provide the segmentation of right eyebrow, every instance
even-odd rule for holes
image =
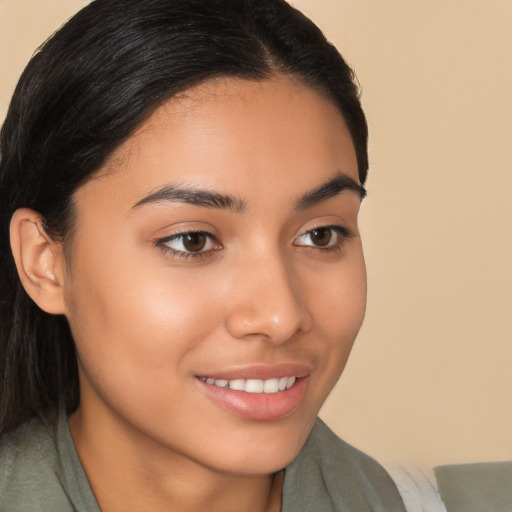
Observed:
[[[244,213],[246,209],[246,204],[244,200],[228,195],[201,189],[171,185],[167,185],[149,194],[131,207],[136,208],[142,205],[150,203],[167,202],[180,202],[210,208],[231,210],[236,213]]]

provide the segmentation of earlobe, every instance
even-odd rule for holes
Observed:
[[[26,208],[17,209],[11,219],[10,230],[11,248],[21,282],[27,293],[42,310],[52,314],[65,314],[64,287],[64,259],[62,245],[51,239],[44,229],[41,215],[33,210]]]

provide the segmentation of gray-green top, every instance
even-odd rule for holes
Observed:
[[[75,449],[65,416],[54,426],[45,426],[37,420],[33,420],[5,436],[0,445],[0,512],[100,512],[99,508]],[[382,467],[375,461],[339,439],[321,420],[317,421],[306,443],[294,461],[285,470],[282,512],[406,512],[395,485]]]
[[[450,512],[510,512],[512,508],[512,461],[448,465],[435,468],[435,473],[440,493],[447,507]]]

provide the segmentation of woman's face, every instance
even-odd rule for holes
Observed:
[[[365,269],[357,221],[360,203],[356,157],[351,138],[339,112],[331,102],[314,90],[280,77],[260,82],[220,79],[198,86],[164,104],[118,149],[103,170],[75,193],[76,224],[69,250],[65,288],[66,312],[76,343],[79,360],[82,415],[166,453],[217,470],[248,474],[269,473],[287,465],[302,446],[324,401],[341,374],[364,315],[366,290]]]

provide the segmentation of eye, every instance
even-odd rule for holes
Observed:
[[[351,234],[349,230],[341,226],[325,226],[312,229],[299,236],[293,244],[297,246],[303,246],[327,250],[334,250],[342,246],[346,239],[350,238]]]
[[[156,245],[166,251],[170,251],[174,255],[180,257],[190,257],[203,255],[210,251],[216,250],[222,248],[215,237],[211,233],[200,231],[193,231],[189,232],[178,233],[157,241]]]

